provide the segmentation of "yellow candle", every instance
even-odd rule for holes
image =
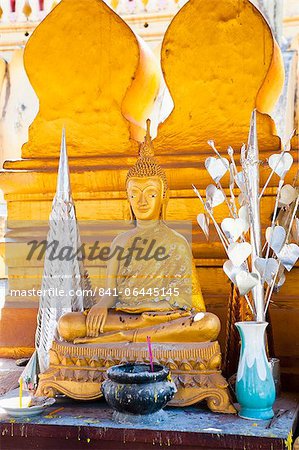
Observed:
[[[22,408],[22,396],[23,384],[23,380],[24,379],[20,378],[19,383],[19,394],[20,408]]]

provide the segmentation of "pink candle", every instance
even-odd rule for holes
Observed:
[[[151,371],[154,372],[153,359],[152,349],[151,344],[151,339],[148,335],[147,337],[148,349],[149,353],[149,357],[150,361]]]

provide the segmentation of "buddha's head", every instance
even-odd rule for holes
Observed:
[[[154,152],[150,134],[150,122],[148,119],[147,124],[147,131],[144,142],[141,145],[139,151],[139,158],[133,167],[131,167],[127,175],[126,185],[128,198],[130,205],[132,216],[138,220],[157,220],[164,217],[167,201],[167,195],[168,187],[165,173],[154,157]]]

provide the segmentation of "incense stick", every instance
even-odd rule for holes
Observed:
[[[149,353],[149,357],[151,369],[152,372],[154,372],[153,359],[152,349],[151,344],[151,339],[148,335],[147,337],[148,349]]]

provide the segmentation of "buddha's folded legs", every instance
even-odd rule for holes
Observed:
[[[175,311],[167,313],[160,313],[154,312],[150,313],[134,314],[117,311],[113,309],[110,309],[104,326],[104,333],[108,333],[125,330],[136,330],[137,328],[146,327],[172,320],[185,316],[189,316],[189,313],[182,311]],[[86,319],[87,313],[77,312],[72,313],[67,313],[61,317],[58,323],[58,330],[59,334],[64,340],[73,342],[75,338],[82,338],[87,336]]]
[[[58,330],[61,337],[65,340],[77,343],[98,343],[121,342],[145,342],[147,337],[150,336],[153,342],[204,342],[216,340],[220,330],[220,321],[213,313],[203,313],[193,314],[185,312],[176,312],[169,314],[152,313],[132,314],[117,312],[110,310],[104,328],[104,332],[95,338],[87,337],[86,322],[86,315],[82,313],[70,313],[63,316],[59,321]]]

